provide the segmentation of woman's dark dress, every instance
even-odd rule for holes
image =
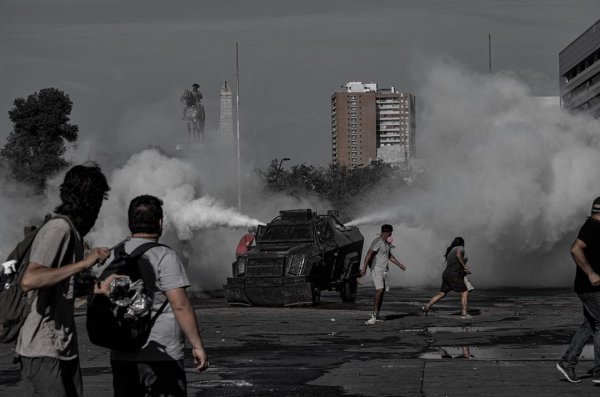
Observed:
[[[467,288],[464,282],[464,270],[457,257],[457,251],[460,250],[463,255],[463,259],[466,265],[467,259],[465,255],[464,247],[458,246],[452,249],[448,254],[446,258],[446,268],[443,273],[442,278],[442,284],[440,290],[442,292],[448,292],[452,291],[457,292],[463,292],[467,290]]]

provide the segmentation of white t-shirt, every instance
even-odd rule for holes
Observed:
[[[376,237],[371,244],[369,250],[376,252],[373,262],[373,270],[386,270],[388,267],[389,256],[390,250],[389,244],[385,241],[380,238],[382,237]]]

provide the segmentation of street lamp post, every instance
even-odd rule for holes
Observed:
[[[279,185],[279,177],[281,170],[283,161],[288,161],[291,159],[289,158],[282,158],[280,161],[275,180],[275,184],[277,188]]]

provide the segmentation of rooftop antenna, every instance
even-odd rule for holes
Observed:
[[[240,118],[239,97],[240,93],[239,84],[239,58],[238,43],[236,43],[236,136],[237,158],[237,187],[238,211],[242,212],[241,211],[242,207],[241,192],[241,172],[240,149]]]
[[[489,72],[491,75],[492,71],[492,49],[491,38],[491,34],[488,34],[488,44],[489,62]]]

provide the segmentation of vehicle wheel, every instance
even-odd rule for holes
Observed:
[[[340,291],[340,296],[344,302],[355,302],[357,295],[357,277],[352,277],[344,283]]]
[[[312,300],[313,305],[318,305],[320,302],[321,291],[319,287],[311,284]]]

